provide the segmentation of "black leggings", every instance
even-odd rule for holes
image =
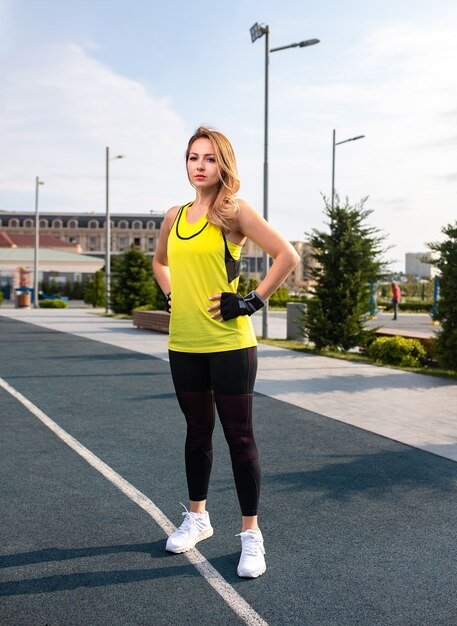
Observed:
[[[242,515],[247,516],[257,515],[260,484],[260,469],[258,453],[254,438],[252,424],[252,397],[257,367],[257,347],[213,353],[189,353],[169,351],[171,372],[178,400],[187,422],[187,434],[185,448],[185,459],[187,480],[190,500],[197,501],[206,500],[213,456],[212,449],[212,437],[215,421],[215,404],[217,409],[229,447],[236,487]]]

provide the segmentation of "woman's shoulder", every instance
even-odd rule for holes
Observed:
[[[179,211],[181,207],[180,205],[177,205],[172,207],[166,211],[163,223],[164,226],[170,228],[174,222]]]

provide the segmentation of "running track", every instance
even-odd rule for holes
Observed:
[[[0,422],[1,519],[0,530],[0,625],[80,625],[289,624],[316,625],[456,625],[457,463],[259,394],[255,398],[256,433],[263,464],[262,527],[266,540],[268,571],[260,580],[240,580],[235,573],[239,552],[239,519],[229,460],[220,427],[215,436],[215,457],[209,508],[216,534],[190,555],[169,555],[164,551],[167,523],[180,523],[180,501],[186,500],[182,453],[184,429],[165,361],[127,350],[0,316],[1,355]]]

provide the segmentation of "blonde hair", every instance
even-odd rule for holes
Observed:
[[[208,221],[218,226],[226,233],[230,230],[231,222],[235,219],[238,212],[238,204],[236,199],[236,195],[240,186],[237,169],[236,160],[233,148],[230,142],[226,136],[220,132],[213,129],[201,126],[195,132],[188,142],[188,146],[186,152],[186,165],[188,160],[192,145],[197,139],[206,138],[211,142],[220,175],[220,182],[216,193],[207,211],[207,217]]]

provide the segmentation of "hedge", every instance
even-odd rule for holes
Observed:
[[[67,301],[59,300],[43,300],[39,301],[39,307],[42,308],[67,308],[68,304]]]

